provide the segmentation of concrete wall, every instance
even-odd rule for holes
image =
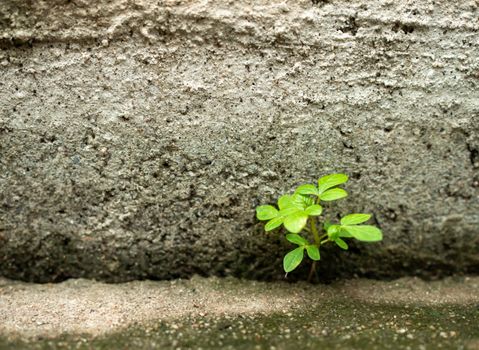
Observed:
[[[254,217],[254,206],[271,202],[294,185],[315,180],[325,174],[339,170],[350,174],[350,199],[330,207],[333,212],[371,211],[386,236],[382,244],[354,244],[349,252],[324,251],[321,264],[321,277],[357,274],[380,277],[414,274],[429,276],[459,272],[479,272],[479,1],[344,1],[260,1],[2,0],[0,10],[0,275],[28,280],[45,281],[83,276],[115,281],[137,278],[170,278],[202,274],[233,274],[250,278],[282,278],[281,257],[287,246],[277,235],[265,235]]]

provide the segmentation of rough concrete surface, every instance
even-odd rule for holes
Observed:
[[[56,281],[71,277],[90,277],[116,282],[138,278],[165,279],[199,274],[234,275],[252,278],[282,278],[281,257],[288,247],[276,234],[265,235],[253,216],[255,205],[271,202],[294,185],[312,181],[329,172],[340,171],[350,174],[349,199],[331,207],[339,213],[370,211],[386,236],[382,244],[357,244],[348,252],[324,251],[320,268],[321,277],[356,274],[379,277],[419,274],[424,276],[479,271],[479,5],[477,1],[341,1],[258,1],[2,0],[0,10],[0,275],[32,281]]]
[[[195,277],[190,280],[160,281],[137,281],[119,284],[108,284],[87,280],[70,280],[56,284],[33,284],[11,281],[4,279],[0,280],[0,336],[19,338],[57,337],[63,334],[99,336],[103,334],[117,332],[134,325],[148,326],[157,321],[162,320],[174,323],[192,317],[223,317],[239,315],[270,315],[280,313],[293,313],[338,301],[338,313],[344,298],[352,307],[363,304],[401,307],[454,305],[474,308],[479,301],[479,277],[469,277],[427,282],[414,278],[403,278],[395,281],[385,282],[363,279],[344,281],[329,285],[290,284],[282,282],[270,283],[232,279],[204,278]]]

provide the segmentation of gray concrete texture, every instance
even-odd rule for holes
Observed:
[[[31,281],[56,281],[71,277],[90,277],[114,282],[140,278],[164,279],[200,275],[234,275],[248,278],[283,279],[281,259],[289,247],[280,234],[265,234],[253,213],[256,205],[269,203],[293,187],[332,172],[346,172],[352,179],[346,186],[351,198],[326,207],[328,213],[370,212],[385,234],[381,244],[352,244],[348,253],[325,248],[320,265],[321,278],[351,275],[386,277],[413,274],[429,277],[454,273],[479,273],[479,1],[411,1],[375,0],[258,1],[2,0],[0,10],[0,275]],[[289,278],[303,278],[308,266],[304,266]]]

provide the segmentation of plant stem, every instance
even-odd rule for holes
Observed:
[[[310,222],[311,231],[313,235],[315,243],[315,244],[318,248],[321,244],[321,239],[323,236],[320,237],[318,231],[315,220],[313,217]],[[311,266],[308,278],[308,282],[311,283],[312,279],[316,272],[316,264],[318,263],[314,260]]]
[[[314,261],[312,262],[314,263],[312,263],[308,278],[308,283],[311,283],[313,277],[316,271],[316,263],[318,262]]]
[[[315,243],[319,248],[320,243],[320,239],[316,225],[314,219],[311,219],[310,226],[311,224],[311,231],[313,235],[315,242]]]

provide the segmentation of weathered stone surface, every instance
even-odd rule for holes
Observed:
[[[142,278],[164,279],[199,274],[231,274],[253,278],[282,278],[280,259],[287,246],[275,235],[265,235],[254,217],[254,206],[275,200],[280,193],[332,171],[344,171],[352,176],[349,200],[332,207],[342,213],[353,210],[371,212],[386,235],[382,245],[357,244],[347,253],[325,252],[322,256],[321,275],[358,274],[373,276],[396,276],[406,273],[430,275],[458,272],[479,272],[479,8],[477,1],[281,1],[154,1],[103,0],[41,1],[3,0],[0,7],[0,275],[36,281],[60,280],[69,277],[91,277],[114,281]]]
[[[189,329],[198,329],[196,320],[211,324],[205,328],[218,329],[210,323],[220,319],[244,318],[281,315],[289,316],[286,325],[297,325],[299,320],[310,324],[307,328],[321,331],[337,322],[342,329],[341,334],[349,330],[355,336],[358,332],[358,318],[368,318],[364,321],[368,326],[369,340],[367,349],[371,349],[371,330],[381,331],[386,324],[399,329],[405,327],[391,322],[380,322],[387,318],[415,328],[420,335],[420,330],[429,329],[424,319],[412,324],[404,319],[405,314],[414,315],[423,308],[432,319],[434,334],[444,331],[438,324],[439,318],[464,340],[479,339],[479,332],[476,325],[479,317],[476,306],[479,301],[479,277],[453,277],[426,282],[418,278],[406,277],[391,281],[381,281],[366,279],[356,279],[337,281],[329,285],[319,284],[250,281],[231,278],[201,278],[196,276],[188,280],[156,281],[137,281],[115,284],[110,284],[89,280],[75,279],[53,284],[32,284],[0,278],[0,349],[35,348],[37,347],[5,344],[6,338],[38,340],[59,337],[80,335],[85,336],[118,335],[127,333],[138,326],[160,338],[168,338],[168,332],[150,328],[160,322],[168,322],[175,328],[175,324],[185,323]],[[92,345],[88,348],[171,348],[167,344],[141,347],[137,345],[102,347]],[[276,332],[260,331],[263,336],[267,334],[280,335]],[[205,338],[204,332],[199,332],[196,338]],[[469,335],[464,326],[471,329],[473,334]],[[448,312],[441,318],[445,306]],[[56,348],[50,345],[42,347],[37,348]],[[205,348],[230,348],[221,346]],[[372,315],[374,309],[381,311]],[[75,346],[64,346],[60,348],[71,348]],[[457,324],[460,319],[465,325]],[[178,334],[175,339],[184,338]],[[433,337],[423,337],[429,341]],[[300,314],[306,311],[309,315]],[[309,316],[305,322],[304,316]]]

